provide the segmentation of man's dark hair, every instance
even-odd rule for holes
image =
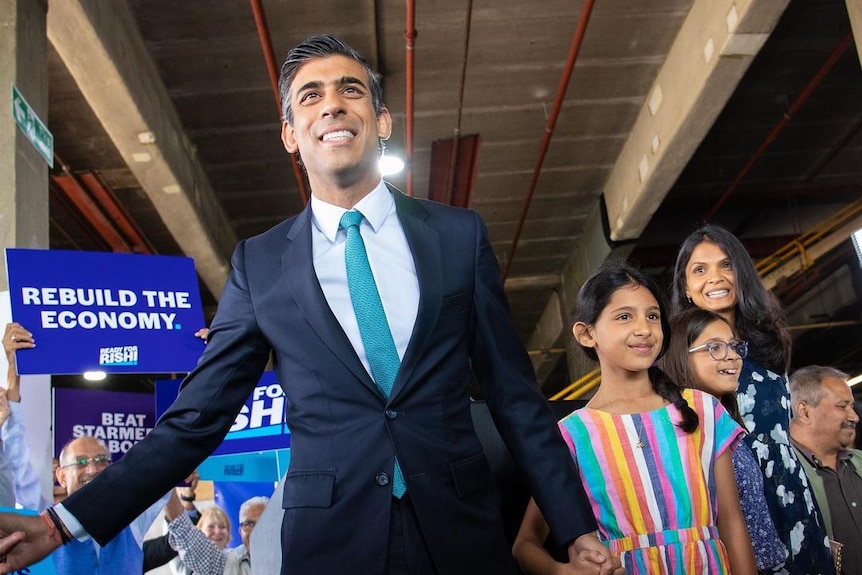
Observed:
[[[309,37],[288,52],[287,56],[281,68],[279,83],[279,91],[282,104],[282,120],[293,125],[293,112],[291,107],[290,88],[299,68],[304,64],[312,59],[338,55],[347,57],[361,64],[367,72],[369,88],[375,113],[379,115],[385,108],[379,76],[374,72],[361,54],[338,37],[327,34],[322,34]]]

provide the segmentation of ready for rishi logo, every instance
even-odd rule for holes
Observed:
[[[114,347],[100,348],[99,355],[99,366],[130,366],[138,364],[138,346],[120,346]]]

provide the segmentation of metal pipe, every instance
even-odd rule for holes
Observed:
[[[540,147],[539,154],[522,210],[505,266],[503,276],[504,281],[508,277],[520,237],[544,161],[563,102],[573,70],[585,33],[595,0],[585,0],[577,28],[574,35],[568,56],[555,98],[553,109],[548,119]]]
[[[853,38],[852,33],[848,33],[836,46],[825,62],[797,97],[765,139],[732,181],[719,199],[705,215],[703,220],[710,221],[750,171],[763,154],[771,145],[793,117],[816,89],[844,52],[851,45]]]
[[[450,157],[450,163],[446,186],[448,197],[451,204],[454,192],[455,175],[458,158],[461,130],[461,125],[466,79],[466,75],[469,51],[469,43],[471,35],[471,28],[473,0],[468,0],[467,13],[463,54],[461,71],[459,95],[456,122],[454,130],[453,141]]]
[[[276,102],[279,117],[281,117],[281,99],[278,87],[279,71],[273,49],[269,30],[261,0],[250,0],[251,6],[267,69]],[[305,184],[305,180],[295,154],[290,154],[293,172],[296,179],[303,204],[308,203],[308,192]]]
[[[406,143],[406,192],[407,196],[413,196],[413,164],[414,100],[414,47],[417,34],[415,27],[415,0],[407,0],[406,9],[406,24],[405,28],[406,52]]]

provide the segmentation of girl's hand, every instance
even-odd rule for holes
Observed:
[[[624,575],[625,571],[622,567],[620,559],[610,553],[606,546],[602,544],[594,533],[588,533],[578,538],[569,546],[568,553],[569,557],[568,570],[562,571],[566,573],[581,574]]]

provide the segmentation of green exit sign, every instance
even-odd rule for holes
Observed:
[[[53,167],[53,136],[45,125],[13,84],[12,89],[12,113],[15,120],[19,127],[39,153],[42,155],[50,167]]]

